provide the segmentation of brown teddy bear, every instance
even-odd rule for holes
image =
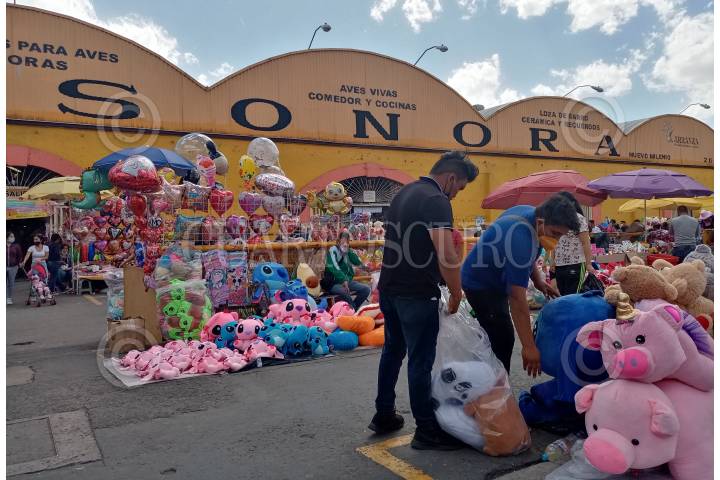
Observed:
[[[636,257],[631,260],[631,264],[627,266],[618,268],[613,271],[612,277],[618,284],[607,287],[605,291],[605,298],[611,305],[617,305],[620,294],[625,293],[628,295],[633,303],[646,299],[659,299],[664,300],[670,303],[675,303],[678,293],[677,289],[657,270],[643,264],[641,259]]]
[[[714,303],[703,296],[706,286],[705,263],[700,260],[682,263],[675,266],[664,260],[660,259],[653,262],[652,267],[658,271],[677,291],[677,297],[674,303],[694,317],[708,330],[711,328],[714,309]]]

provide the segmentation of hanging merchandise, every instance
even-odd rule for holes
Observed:
[[[239,176],[243,184],[244,189],[248,190],[252,187],[254,183],[253,181],[257,171],[257,168],[253,159],[253,158],[247,155],[242,155],[239,162],[240,164],[239,172]]]
[[[201,155],[197,159],[198,170],[200,174],[201,178],[201,183],[203,186],[214,187],[215,184],[216,168],[215,164],[209,156]]]
[[[159,190],[161,186],[161,182],[154,165],[151,160],[141,155],[133,155],[125,159],[120,161],[109,170],[108,178],[113,185],[119,188],[130,191],[147,193]]]
[[[280,196],[276,196],[264,195],[262,201],[262,206],[265,211],[274,217],[277,217],[282,214],[285,209],[285,201],[284,197]]]
[[[229,165],[227,159],[222,152],[218,151],[216,145],[212,142],[205,144],[208,149],[208,154],[214,163],[217,175],[224,175],[227,173]]]
[[[158,312],[163,338],[170,340],[188,340],[192,339],[199,340],[202,327],[212,314],[212,303],[206,295],[205,280],[193,280],[189,281],[171,280],[167,286],[156,288]]]
[[[262,194],[255,192],[241,192],[238,196],[238,202],[240,207],[247,215],[251,215],[254,213],[262,206],[263,196]]]
[[[270,139],[263,137],[259,137],[252,140],[248,146],[247,155],[253,159],[255,164],[261,173],[265,171],[278,171],[282,173],[280,168],[278,147]]]
[[[247,239],[248,231],[248,220],[246,217],[242,217],[235,215],[229,215],[225,221],[225,233],[232,239],[232,243],[236,244],[241,241]]]
[[[218,215],[222,217],[228,210],[232,207],[234,199],[234,195],[231,191],[216,188],[211,191],[209,199],[210,204]]]
[[[249,301],[248,289],[249,283],[247,252],[228,252],[227,257],[227,272],[228,306],[238,306],[247,305]]]
[[[103,275],[103,279],[107,285],[107,313],[106,318],[109,320],[120,320],[124,318],[124,293],[123,270],[118,268],[108,269]]]
[[[227,280],[227,253],[223,250],[212,250],[202,253],[202,261],[205,273],[205,278],[207,285],[208,293],[214,308],[218,308],[228,303],[229,290]]]
[[[201,216],[188,216],[181,214],[176,216],[174,236],[176,240],[189,240],[194,241],[198,239],[194,238],[189,238],[195,228],[192,227],[199,227],[202,223],[205,217]]]
[[[295,186],[293,181],[283,175],[271,173],[261,173],[255,177],[255,184],[257,188],[267,195],[272,196],[284,197],[294,194]]]
[[[165,195],[165,199],[169,202],[174,209],[181,208],[182,206],[186,185],[185,184],[177,185],[170,183],[164,178],[162,178],[162,189]]]
[[[206,135],[199,133],[191,133],[184,136],[177,141],[175,148],[175,152],[195,165],[199,155],[209,155],[208,143],[212,143],[212,140]]]
[[[184,182],[185,188],[182,207],[187,209],[191,209],[197,211],[208,212],[209,204],[209,197],[211,189],[210,187],[201,186],[190,182]]]
[[[257,243],[263,241],[263,237],[268,234],[274,223],[274,218],[270,215],[262,215],[252,214],[249,219],[249,223],[253,234],[248,241],[250,243]]]

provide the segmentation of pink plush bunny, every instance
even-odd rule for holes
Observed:
[[[238,316],[237,312],[219,312],[210,317],[210,318],[201,331],[200,338],[202,342],[213,342],[220,334],[222,325],[232,321],[238,321]]]
[[[646,469],[668,463],[673,478],[677,480],[712,480],[713,456],[713,429],[707,425],[713,416],[712,392],[702,392],[678,381],[668,380],[654,384],[623,380],[612,380],[603,384],[591,384],[580,390],[575,397],[577,411],[585,414],[585,422],[589,437],[584,444],[584,451],[588,461],[600,471],[612,474],[621,474],[630,469]]]
[[[252,342],[257,338],[258,334],[263,326],[262,322],[256,319],[246,319],[238,322],[236,329],[237,339],[233,345],[234,347],[242,352],[244,352]]]
[[[323,329],[326,333],[330,334],[337,329],[337,325],[334,320],[332,315],[327,311],[323,309],[320,309],[310,312],[310,322],[309,327],[318,326]]]
[[[633,320],[619,323],[614,319],[587,323],[577,335],[577,341],[586,348],[601,351],[604,365],[610,377],[629,379],[647,383],[654,383],[667,378],[676,379],[703,391],[713,390],[713,340],[693,318],[684,318],[678,307],[666,303],[661,304],[646,312],[638,312]]]
[[[342,316],[351,316],[355,315],[355,311],[349,303],[344,301],[338,301],[340,302],[335,302],[329,311],[333,318],[336,319]]]

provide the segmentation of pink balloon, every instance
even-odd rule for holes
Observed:
[[[238,197],[238,201],[241,209],[249,215],[251,215],[262,205],[263,195],[259,193],[253,192],[241,192]]]

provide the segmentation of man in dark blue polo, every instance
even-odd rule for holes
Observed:
[[[452,239],[453,216],[450,200],[478,175],[478,168],[461,152],[449,152],[442,155],[430,171],[430,175],[403,187],[394,198],[387,213],[383,263],[378,288],[380,292],[380,306],[385,318],[385,341],[379,367],[376,412],[369,427],[378,434],[401,429],[405,420],[395,412],[395,388],[404,356],[408,353],[408,380],[411,408],[417,427],[411,446],[417,449],[433,449],[446,450],[462,448],[463,444],[441,430],[435,418],[431,396],[431,372],[435,357],[437,336],[439,328],[439,284],[444,281],[447,285],[451,295],[447,309],[452,313],[457,312],[462,294],[459,269],[461,262]]]

